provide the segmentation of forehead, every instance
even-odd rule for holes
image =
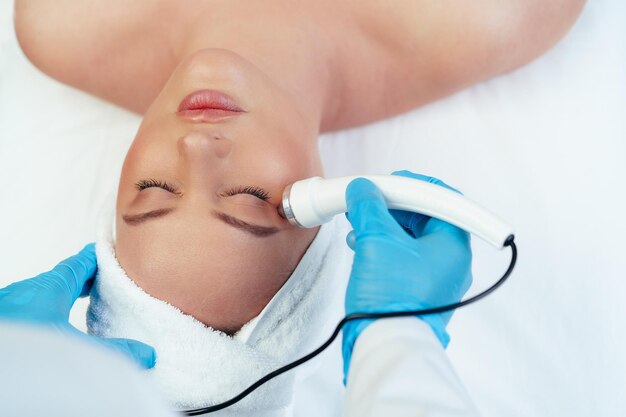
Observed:
[[[125,268],[130,275],[150,276],[152,280],[165,275],[173,280],[200,277],[211,272],[226,273],[233,278],[242,274],[249,274],[251,269],[264,272],[276,271],[295,257],[289,255],[292,250],[288,245],[288,240],[279,235],[260,238],[252,236],[244,231],[236,229],[209,215],[203,216],[193,216],[178,210],[161,219],[156,219],[134,227],[126,226],[118,227],[116,251],[122,255],[126,262]]]
[[[137,228],[128,226],[117,226],[116,254],[120,264],[129,278],[150,295],[165,302],[194,317],[206,325],[219,329],[238,329],[258,313],[276,293],[293,272],[313,237],[306,234],[295,234],[290,230],[264,238],[256,238],[208,216],[204,218],[194,218],[181,211],[178,217],[163,218],[150,224],[146,223]]]
[[[193,291],[194,287],[210,288],[213,283],[226,284],[253,289],[257,285],[275,285],[276,280],[286,279],[295,268],[314,236],[314,230],[286,230],[265,238],[257,238],[209,216],[198,218],[182,213],[171,213],[171,217],[156,220],[137,227],[118,227],[116,250],[121,265],[129,277],[146,290],[155,285],[165,290]]]

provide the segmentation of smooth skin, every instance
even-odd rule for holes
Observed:
[[[212,327],[231,334],[259,313],[288,278],[314,237],[317,230],[297,230],[276,215],[283,187],[296,180],[323,174],[316,141],[320,133],[361,125],[402,113],[451,94],[467,86],[524,65],[550,48],[568,31],[582,9],[585,0],[478,0],[333,1],[271,0],[261,1],[223,0],[71,1],[15,0],[15,21],[18,40],[29,59],[51,77],[145,116],[124,164],[118,191],[116,226],[116,254],[122,267],[141,288]],[[177,105],[186,95],[200,88],[214,88],[233,96],[247,112],[223,123],[193,123],[176,116]],[[232,228],[208,214],[215,209],[251,223],[279,229],[279,233],[261,239]],[[268,190],[267,202],[243,193],[223,199],[223,192],[233,186],[252,186]],[[137,226],[124,222],[124,216],[172,208],[170,214]],[[177,187],[174,193],[158,187],[137,190],[136,182],[153,178]]]
[[[408,0],[394,2],[321,0],[314,2],[298,0],[240,1],[199,1],[154,0],[129,3],[125,1],[17,0],[15,19],[18,38],[23,49],[34,64],[52,77],[140,114],[144,114],[178,64],[191,54],[203,49],[227,49],[245,57],[295,95],[310,108],[309,114],[317,118],[322,132],[355,126],[396,115],[450,94],[464,87],[524,65],[550,48],[568,31],[582,10],[585,0],[483,0],[470,2],[459,0],[430,1]]]

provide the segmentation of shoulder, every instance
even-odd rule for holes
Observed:
[[[381,6],[381,2],[367,2],[373,6],[360,8],[359,17],[365,32],[369,34],[373,43],[381,42],[394,53],[396,57],[410,63],[434,67],[441,71],[447,65],[449,73],[465,71],[469,68],[449,64],[464,63],[479,71],[491,65],[494,71],[504,71],[543,52],[555,44],[572,26],[585,4],[585,0],[552,0],[548,2],[541,0],[483,0],[471,1],[443,0],[435,2],[409,0],[390,6]]]
[[[361,39],[355,51],[361,50],[362,62],[357,66],[354,61],[343,66],[348,69],[342,78],[346,84],[354,83],[365,71],[369,71],[366,83],[351,86],[350,91],[364,91],[363,84],[380,87],[376,94],[383,99],[376,104],[385,108],[372,109],[368,117],[371,121],[399,114],[446,96],[475,83],[512,70],[528,63],[549,49],[568,32],[583,8],[586,0],[491,0],[463,1],[454,0],[426,1],[405,0],[393,3],[369,1],[360,2],[352,11]],[[352,125],[361,122],[355,114]],[[366,91],[355,102],[363,102]],[[354,60],[357,55],[345,54]]]
[[[90,0],[81,1],[59,0],[54,2],[39,0],[15,0],[15,12],[14,17],[16,34],[21,48],[33,65],[56,80],[75,87],[137,112],[141,113],[166,80],[175,64],[172,52],[170,31],[163,30],[172,20],[177,19],[177,14],[168,9],[168,2],[137,2]],[[120,73],[125,79],[134,80],[135,84],[140,80],[142,87],[135,90],[119,83]],[[148,46],[158,44],[158,48]]]

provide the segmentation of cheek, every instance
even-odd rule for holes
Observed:
[[[151,135],[148,131],[137,135],[125,158],[122,168],[118,190],[118,210],[122,202],[128,203],[132,193],[135,193],[134,184],[141,179],[156,178],[170,178],[172,172],[176,172],[177,166],[176,149],[170,143],[158,139],[157,135]]]
[[[238,150],[238,154],[233,160],[237,162],[234,172],[244,175],[246,179],[254,179],[263,181],[265,186],[273,190],[282,190],[286,186],[298,180],[310,177],[323,175],[319,154],[316,148],[308,149],[298,144],[283,143],[264,143],[262,147],[257,145]]]
[[[162,167],[169,168],[175,168],[177,160],[176,155],[176,144],[172,142],[170,138],[176,137],[176,132],[165,127],[154,131],[149,129],[141,129],[137,135],[128,151],[124,162],[123,171],[130,173],[149,170]]]

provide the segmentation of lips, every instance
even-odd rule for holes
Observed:
[[[216,122],[231,117],[239,115],[246,112],[233,98],[221,92],[214,90],[201,90],[192,93],[185,97],[180,103],[177,114],[183,118],[198,122]]]

